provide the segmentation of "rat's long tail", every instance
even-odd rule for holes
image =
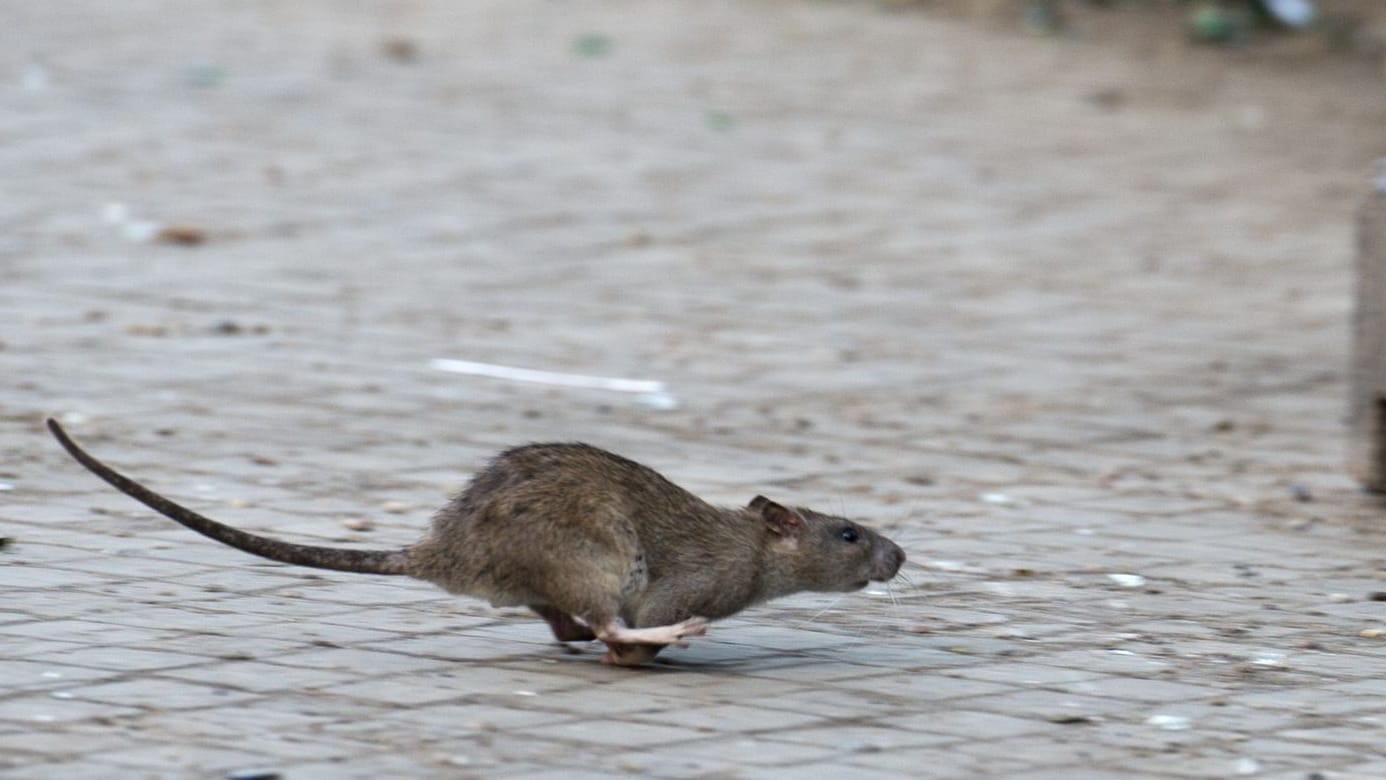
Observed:
[[[85,467],[117,489],[158,512],[199,533],[230,546],[267,559],[290,564],[341,571],[391,575],[405,575],[409,573],[409,562],[406,550],[357,550],[292,544],[242,531],[213,520],[171,501],[116,471],[89,454],[70,439],[58,423],[51,418],[47,420],[48,428],[70,455]]]

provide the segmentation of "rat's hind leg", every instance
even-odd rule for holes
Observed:
[[[608,645],[608,652],[603,658],[604,662],[619,665],[637,665],[654,657],[664,646],[673,645],[682,647],[686,646],[685,638],[704,635],[707,629],[708,620],[700,617],[694,617],[676,624],[638,628],[625,628],[613,619],[595,626],[596,637]]]
[[[656,587],[646,594],[641,607],[629,622],[634,626],[645,627],[655,631],[673,630],[677,634],[682,629],[692,629],[683,636],[703,635],[706,631],[707,620],[699,617],[689,618],[689,613],[676,598],[660,598]],[[620,641],[607,641],[608,651],[602,659],[604,663],[627,666],[638,665],[652,659],[668,645],[662,644],[625,643]],[[639,628],[625,631],[625,636],[630,637],[642,630]],[[686,642],[676,641],[669,644],[686,646]]]
[[[554,637],[561,642],[570,642],[591,641],[597,638],[596,634],[587,626],[579,622],[569,614],[552,606],[540,604],[530,604],[529,608],[544,619],[550,626]]]

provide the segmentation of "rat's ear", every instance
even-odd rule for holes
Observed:
[[[804,524],[804,518],[798,513],[766,498],[758,495],[749,503],[749,508],[759,512],[773,534],[790,539],[798,539]]]

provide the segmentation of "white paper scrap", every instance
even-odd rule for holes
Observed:
[[[665,394],[665,385],[662,381],[604,377],[521,368],[477,362],[440,358],[430,361],[430,366],[439,370],[470,375],[570,387],[597,389],[646,394]]]

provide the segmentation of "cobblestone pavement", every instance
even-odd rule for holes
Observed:
[[[0,514],[0,773],[7,777],[207,777],[262,767],[288,777],[776,776],[1381,778],[1386,770],[1386,602],[1386,508],[1360,494],[1342,472],[1352,209],[1385,145],[1380,83],[1336,65],[1278,73],[1216,53],[1119,52],[1079,40],[1035,40],[868,4],[777,2],[426,3],[11,3],[0,39],[0,161],[8,191],[0,206]],[[606,668],[593,647],[564,652],[536,619],[405,582],[271,565],[200,538],[113,492],[66,458],[40,425],[55,414],[97,454],[220,520],[298,541],[380,547],[412,542],[435,507],[499,447],[532,440],[586,439],[647,463],[712,501],[738,503],[759,492],[868,519],[898,538],[911,561],[888,590],[786,599],[714,625],[709,636],[643,670]],[[665,381],[680,404],[671,410],[628,395],[454,375],[429,368],[434,357]],[[206,230],[200,246],[145,240],[158,223]]]

